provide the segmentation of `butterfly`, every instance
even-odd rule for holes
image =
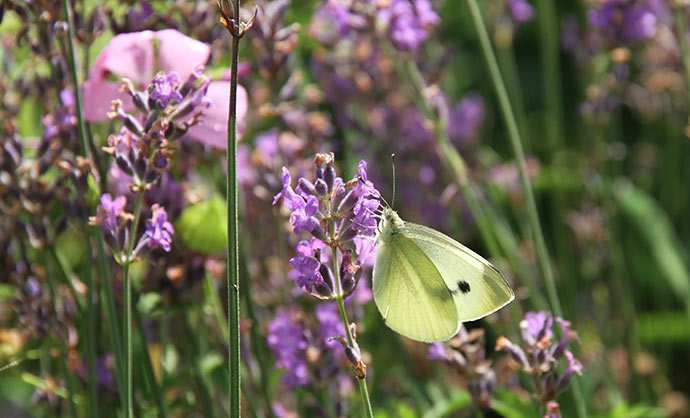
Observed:
[[[485,259],[448,236],[428,227],[404,221],[395,211],[388,207],[382,210],[376,240],[376,260],[373,272],[373,288],[375,302],[387,326],[406,337],[423,342],[435,342],[448,340],[458,332],[462,322],[480,319],[500,309],[514,299],[514,293],[503,275]]]

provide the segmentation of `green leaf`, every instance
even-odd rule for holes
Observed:
[[[137,304],[137,308],[141,313],[143,315],[149,315],[153,313],[161,304],[161,297],[158,293],[150,292],[151,293],[146,293],[140,296]]]
[[[62,258],[67,264],[72,271],[83,262],[87,252],[87,241],[83,232],[75,227],[70,223],[65,231],[57,238],[57,250]]]
[[[639,334],[642,341],[648,344],[663,342],[687,341],[690,337],[690,323],[687,317],[681,310],[677,312],[663,312],[643,313],[638,315],[638,324]]]
[[[196,204],[185,209],[179,219],[175,224],[176,234],[189,249],[201,252],[207,254],[217,254],[225,251],[227,243],[227,228],[226,207],[225,203],[220,197],[216,196],[210,200]]]
[[[646,245],[657,265],[660,275],[665,278],[676,295],[685,303],[687,314],[690,318],[690,278],[684,258],[686,251],[663,208],[648,194],[630,184],[626,183],[614,188],[614,195],[622,212],[630,219],[646,243]]]
[[[495,394],[492,403],[492,408],[494,411],[507,418],[523,418],[540,416],[539,409],[535,403],[530,401],[526,402],[514,393],[513,393],[508,390],[502,390],[498,389]]]
[[[209,374],[217,368],[222,366],[225,362],[222,356],[217,352],[211,352],[204,355],[201,360],[201,370],[203,374]]]

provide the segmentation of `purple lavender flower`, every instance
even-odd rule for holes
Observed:
[[[485,115],[484,102],[481,96],[477,94],[468,94],[450,112],[448,124],[448,134],[451,139],[458,142],[473,141],[479,136],[479,132]]]
[[[315,315],[319,323],[319,334],[324,338],[326,346],[332,348],[342,345],[337,341],[329,339],[334,338],[346,335],[346,332],[344,326],[339,316],[337,306],[334,302],[319,304],[316,308]]]
[[[166,209],[156,204],[151,207],[152,213],[152,217],[147,222],[144,237],[148,238],[148,244],[149,248],[161,247],[164,251],[169,252],[171,248],[172,236],[174,229],[171,223],[167,219]]]
[[[273,352],[276,359],[276,367],[287,371],[282,380],[289,388],[293,389],[297,386],[307,386],[310,381],[305,357],[308,344],[304,331],[302,327],[289,312],[284,311],[280,311],[269,325],[268,330],[269,334],[266,341],[268,346]]]
[[[630,43],[636,43],[655,36],[657,31],[657,25],[659,18],[657,15],[658,11],[653,2],[645,1],[634,2],[623,0],[605,0],[601,8],[590,10],[588,16],[590,24],[601,32],[607,39],[611,43],[615,45]]]
[[[170,71],[167,75],[160,73],[156,74],[151,83],[150,98],[155,101],[161,108],[165,108],[173,101],[180,101],[184,98],[176,89],[179,85],[178,77],[176,72]]]
[[[403,50],[414,51],[418,50],[419,46],[429,37],[429,29],[434,26],[440,24],[440,18],[433,10],[429,0],[392,0],[389,6],[383,8],[378,12],[377,19],[385,26],[389,28],[392,41],[399,48]]]
[[[296,248],[297,256],[290,259],[289,264],[293,267],[287,276],[296,282],[298,287],[319,300],[344,301],[351,310],[371,300],[371,290],[364,286],[357,286],[362,273],[362,266],[358,265],[351,246],[355,246],[354,254],[365,254],[368,264],[373,254],[371,243],[376,226],[375,212],[379,206],[380,193],[368,178],[366,161],[360,161],[357,176],[346,182],[338,176],[334,167],[334,153],[315,155],[315,179],[298,178],[296,190],[292,188],[291,176],[286,167],[282,169],[282,190],[275,195],[273,205],[282,201],[284,209],[289,210],[294,234],[309,232],[312,239],[298,241]],[[343,352],[357,378],[364,379],[367,372],[359,348],[336,309],[336,303],[318,305],[315,312],[324,346],[332,349],[337,343],[343,347]],[[298,376],[289,374],[289,380],[295,386],[299,381]],[[309,353],[318,354],[317,345]],[[298,362],[294,370],[299,370],[303,363]],[[367,247],[361,240],[369,241]]]
[[[97,221],[105,230],[114,231],[118,228],[118,220],[126,205],[127,200],[125,196],[120,196],[113,200],[112,196],[107,192],[100,197],[99,202],[100,204],[97,209]]]
[[[512,19],[518,23],[523,23],[528,21],[532,19],[534,15],[534,7],[525,0],[508,0],[507,4],[508,10]]]
[[[321,264],[317,259],[312,256],[300,256],[298,257],[294,257],[289,260],[289,263],[298,274],[296,282],[299,287],[308,292],[311,292],[315,285],[323,282],[323,278],[320,273],[319,270]]]
[[[554,334],[552,327],[555,319],[549,312],[541,311],[539,312],[529,312],[525,314],[525,319],[520,322],[521,334],[523,342],[522,347],[502,336],[497,340],[496,350],[506,350],[525,372],[533,376],[538,383],[535,387],[535,399],[542,403],[543,410],[552,410],[555,405],[558,412],[558,405],[556,401],[557,394],[567,387],[574,374],[582,375],[584,369],[582,365],[566,347],[572,342],[578,339],[577,333],[571,329],[571,323],[559,317],[555,318],[562,330],[562,337],[556,344],[552,341]],[[561,358],[565,358],[568,365],[566,371],[559,376],[557,372],[558,363]]]
[[[272,204],[275,205],[282,199],[284,206],[289,210],[294,210],[296,207],[296,201],[298,204],[300,196],[296,195],[291,185],[291,177],[289,171],[286,167],[282,167],[282,181],[283,189],[277,194],[275,196]]]
[[[429,360],[446,360],[450,358],[447,352],[443,343],[437,342],[436,343],[432,343],[429,347],[427,358]]]
[[[303,230],[310,232],[314,230],[315,226],[318,222],[315,218],[319,210],[319,200],[313,196],[308,196],[306,199],[296,194],[292,202],[293,206],[293,211],[290,216],[290,220],[294,228],[294,233],[296,234]]]

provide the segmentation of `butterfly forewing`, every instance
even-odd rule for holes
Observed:
[[[453,297],[445,282],[432,262],[413,241],[401,234],[395,234],[379,242],[377,248],[377,259],[373,274],[373,285],[376,305],[390,328],[409,338],[424,342],[443,341],[452,337],[459,330],[459,321]]]
[[[514,299],[514,294],[504,277],[489,262],[466,247],[449,237],[430,228],[415,224],[405,222],[404,227],[398,232],[414,243],[430,260],[439,273],[450,292],[456,306],[458,320],[462,322],[479,319],[498,310]]]

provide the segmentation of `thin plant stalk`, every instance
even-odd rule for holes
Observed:
[[[534,196],[526,168],[526,163],[520,135],[512,108],[483,19],[476,0],[467,0],[471,17],[478,35],[482,51],[486,61],[508,131],[510,141],[517,163],[521,183],[527,207],[528,217],[536,247],[540,269],[545,281],[552,310],[557,316],[563,316],[547,248],[541,226]],[[585,403],[577,380],[574,380],[571,385],[577,412],[580,418],[587,416]]]
[[[138,309],[134,309],[134,318],[140,335],[142,346],[141,354],[142,358],[141,360],[144,373],[149,383],[149,386],[158,408],[157,415],[160,418],[165,418],[166,414],[163,396],[155,376],[150,354],[149,353],[146,337],[143,326],[143,321],[140,313]]]
[[[226,191],[227,207],[227,272],[229,347],[229,397],[230,401],[229,412],[230,417],[239,417],[241,413],[241,364],[240,341],[240,315],[239,270],[238,213],[237,149],[237,98],[238,76],[239,43],[242,35],[240,31],[240,0],[230,2],[232,6],[232,18],[228,19],[223,7],[219,4],[224,23],[232,36],[230,93],[229,102],[229,112],[227,132],[227,151],[226,155],[227,169]]]
[[[86,335],[88,374],[89,411],[91,416],[99,416],[98,405],[98,393],[96,371],[96,346],[95,323],[96,317],[94,309],[94,286],[92,274],[93,256],[90,245],[87,245],[87,252],[84,270],[84,280],[87,288]],[[89,148],[87,138],[78,78],[74,37],[74,24],[71,7],[69,0],[64,0],[63,4],[68,26],[68,36],[69,50],[66,55],[69,63],[70,72],[74,89],[74,93],[78,123],[78,134],[80,142],[80,150],[83,156],[87,158],[96,154],[93,145]],[[92,228],[87,227],[88,244],[92,241],[93,233]],[[72,282],[68,279],[68,284]]]
[[[689,98],[690,98],[690,44],[688,41],[687,28],[688,30],[687,17],[687,6],[678,3],[680,4],[675,6],[674,11],[677,26],[678,40],[681,52],[681,59],[683,66]]]
[[[335,281],[336,295],[336,300],[338,307],[341,320],[345,328],[348,344],[351,347],[355,347],[355,341],[353,337],[346,311],[344,305],[344,299],[342,293],[340,280],[339,267],[335,247],[332,251],[333,269]],[[358,380],[364,410],[366,418],[373,418],[374,416],[366,382],[366,377],[356,380]],[[333,220],[329,220],[329,232],[331,241],[335,241],[335,226]]]
[[[98,261],[99,273],[103,280],[103,284],[108,320],[113,346],[113,350],[115,358],[116,372],[116,382],[120,393],[124,393],[124,367],[120,331],[118,327],[118,317],[116,309],[115,301],[112,289],[112,283],[107,261],[107,257],[105,251],[105,245],[103,237],[99,234],[97,238]]]
[[[562,129],[562,122],[563,118],[562,111],[561,84],[559,54],[559,42],[558,21],[554,7],[556,0],[537,0],[538,19],[542,52],[542,70],[544,78],[544,85],[546,120],[546,130],[548,143],[554,149],[562,143],[563,134]]]
[[[129,232],[129,236],[128,245],[124,259],[122,263],[123,268],[124,286],[124,309],[123,328],[125,351],[125,388],[124,401],[125,417],[132,418],[133,414],[133,393],[132,370],[132,286],[130,274],[131,258],[138,225],[140,218],[142,205],[144,194],[141,192],[137,194],[134,213],[134,219]]]

